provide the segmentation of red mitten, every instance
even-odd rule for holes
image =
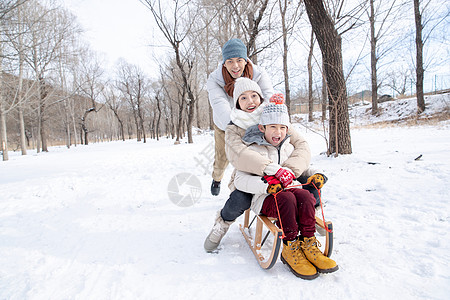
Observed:
[[[292,182],[295,178],[294,174],[288,170],[283,168],[281,168],[276,172],[275,177],[279,179],[279,180],[283,186],[284,187],[286,187],[292,183]]]
[[[264,176],[263,177],[263,181],[269,184],[270,185],[274,185],[282,183],[274,176],[270,175],[266,175]]]

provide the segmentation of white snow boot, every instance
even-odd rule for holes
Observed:
[[[235,221],[224,221],[221,216],[219,211],[218,210],[216,218],[215,223],[211,231],[207,237],[204,243],[204,247],[207,252],[211,252],[217,249],[218,245],[219,245],[221,240],[224,236],[228,230],[229,226]]]

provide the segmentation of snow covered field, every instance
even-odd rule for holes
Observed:
[[[313,167],[323,170],[329,179],[323,190],[325,218],[333,221],[335,233],[333,257],[340,266],[339,271],[308,281],[297,278],[279,260],[270,271],[260,268],[239,230],[237,224],[233,224],[221,245],[219,253],[207,254],[203,249],[203,241],[213,224],[216,211],[226,202],[228,191],[225,181],[220,195],[214,198],[209,194],[210,176],[203,168],[208,163],[204,154],[211,150],[212,135],[208,133],[195,135],[193,144],[173,145],[173,140],[149,141],[145,144],[134,141],[93,144],[87,146],[51,148],[50,152],[23,156],[11,152],[9,161],[0,162],[0,299],[253,299],[259,297],[285,299],[450,299],[450,121],[416,127],[391,127],[351,130],[353,154],[336,158],[319,154],[327,149],[323,138],[298,124],[294,124],[311,144]],[[194,206],[174,205],[173,181],[179,173],[189,173],[201,183],[201,191],[193,191]],[[188,195],[189,189],[180,188],[179,195]],[[230,167],[224,176],[227,182],[232,171]]]

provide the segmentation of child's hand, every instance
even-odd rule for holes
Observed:
[[[275,176],[271,175],[266,175],[264,176],[263,176],[262,180],[270,185],[273,184],[279,184],[281,183]]]
[[[314,185],[317,189],[321,189],[325,183],[326,183],[328,178],[323,174],[321,173],[317,173],[309,177],[306,184],[309,185]]]
[[[269,184],[268,188],[267,189],[267,193],[271,194],[275,194],[283,190],[283,188],[281,184],[282,183],[277,183],[279,184]]]
[[[290,171],[286,169],[282,168],[281,168],[276,172],[275,177],[280,181],[284,188],[290,185],[295,178],[294,174]]]

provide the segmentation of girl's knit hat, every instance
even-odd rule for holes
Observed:
[[[234,87],[233,98],[235,107],[239,107],[239,105],[238,100],[240,95],[244,92],[249,91],[253,91],[258,93],[261,99],[261,102],[263,102],[262,93],[262,91],[259,85],[254,81],[246,77],[240,77],[235,80]]]
[[[228,59],[237,57],[246,59],[247,61],[247,49],[243,42],[240,39],[234,38],[226,42],[222,49],[223,63]]]
[[[287,107],[284,103],[284,98],[283,94],[274,94],[270,99],[268,105],[264,107],[264,109],[261,115],[259,124],[263,125],[276,124],[281,124],[289,127],[290,125],[289,116]]]

